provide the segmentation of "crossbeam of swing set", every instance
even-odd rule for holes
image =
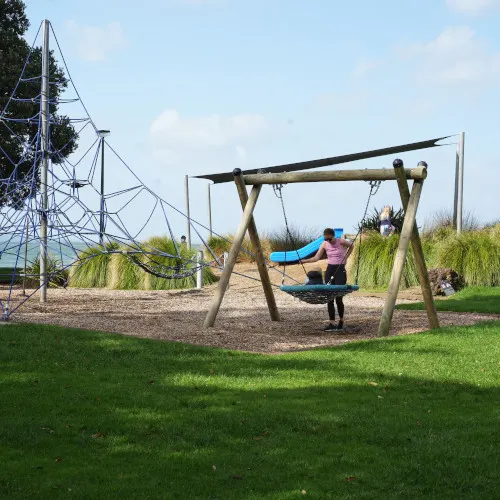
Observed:
[[[416,169],[405,169],[402,161],[398,159],[393,162],[393,170],[384,169],[329,171],[331,172],[261,173],[244,175],[240,169],[234,169],[233,176],[243,209],[243,214],[216,291],[204,321],[203,327],[213,327],[225,293],[245,235],[249,229],[257,260],[261,264],[265,261],[253,217],[253,213],[263,184],[283,184],[295,182],[352,181],[357,180],[370,181],[397,180],[405,215],[403,226],[392,272],[388,292],[379,326],[378,336],[388,336],[395,305],[410,242],[416,255],[416,262],[424,300],[431,328],[439,328],[439,322],[432,295],[421,243],[416,223],[416,215],[423,183],[427,175],[427,164],[421,161]],[[266,265],[259,265],[262,283],[272,321],[280,321]],[[244,185],[253,185],[250,195],[245,192]],[[408,180],[414,180],[411,194],[407,185]]]
[[[243,175],[243,182],[247,185],[281,184],[311,182],[348,181],[377,181],[398,180],[394,169],[358,169],[356,170],[338,170],[307,172],[261,173],[257,174]],[[416,167],[418,168],[404,169],[406,179],[411,180],[424,180],[427,176],[427,169],[423,167]]]

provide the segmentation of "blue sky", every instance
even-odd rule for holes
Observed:
[[[337,155],[466,132],[465,153],[464,209],[485,223],[500,218],[497,202],[500,181],[490,174],[498,169],[498,123],[500,71],[500,0],[337,1],[333,0],[144,0],[139,3],[114,0],[100,1],[27,0],[27,12],[33,25],[27,37],[30,42],[44,17],[50,20],[60,43],[74,81],[97,127],[111,129],[110,143],[140,177],[162,197],[183,209],[183,176],[229,171],[236,167],[252,168]],[[369,187],[364,182],[290,185],[284,190],[289,220],[298,226],[320,228],[331,225],[351,231],[363,214]],[[399,155],[410,168],[425,159],[430,166],[418,214],[419,226],[427,222],[434,211],[453,209],[455,145]],[[241,212],[233,184],[212,187],[214,230],[222,233],[235,231]],[[264,231],[284,226],[279,202],[269,186],[264,189],[256,211],[257,226]],[[190,181],[192,217],[207,222],[205,181]],[[369,208],[390,204],[398,208],[401,202],[394,182],[383,184]],[[350,164],[340,168],[391,168],[393,156]],[[123,183],[118,164],[110,163],[107,181],[111,189]],[[156,234],[166,232],[160,221],[149,231]],[[176,220],[175,232],[185,233],[185,224]],[[143,212],[139,206],[131,221]]]

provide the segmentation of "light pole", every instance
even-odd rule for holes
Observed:
[[[101,245],[103,245],[104,225],[104,156],[105,138],[110,134],[110,130],[98,130],[97,133],[100,139],[101,159],[101,181],[100,196],[101,194],[100,203],[100,213],[99,236],[99,241]]]

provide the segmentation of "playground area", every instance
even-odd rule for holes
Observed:
[[[202,324],[214,292],[215,284],[201,290],[173,291],[151,291],[96,289],[49,289],[47,304],[41,304],[37,299],[28,301],[12,318],[11,323],[25,322],[42,323],[92,330],[114,332],[128,335],[253,352],[275,354],[343,344],[351,341],[376,338],[385,295],[356,292],[345,297],[346,311],[346,329],[340,332],[328,333],[321,331],[328,321],[326,306],[306,304],[275,288],[275,295],[282,322],[271,322],[260,283],[233,274],[214,328],[204,329]],[[395,310],[390,335],[401,335],[428,330],[429,324],[425,311],[411,311]],[[439,312],[441,326],[458,325],[470,325],[485,319],[500,319],[500,316],[469,313]],[[237,265],[235,271],[257,278],[258,272],[255,264],[242,263]],[[397,303],[421,300],[419,292],[401,291]],[[302,280],[303,270],[298,266],[287,268],[287,274]],[[276,272],[269,272],[273,284],[281,285],[281,275]],[[15,291],[14,299],[18,299],[19,292]]]

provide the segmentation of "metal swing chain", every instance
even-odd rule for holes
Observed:
[[[280,199],[284,218],[287,234],[287,238],[290,238],[291,243],[296,250],[294,251],[297,253],[297,257],[303,269],[306,276],[307,276],[307,272],[300,258],[297,247],[289,228],[286,212],[285,208],[282,194],[282,190],[284,186],[283,184],[272,184],[273,190],[276,196]],[[287,251],[285,249],[285,257],[282,284],[283,285],[285,280],[286,264],[286,255]]]
[[[378,191],[382,182],[380,181],[368,181],[370,186],[370,190],[363,216],[361,220],[358,232],[354,240],[355,242],[359,234],[360,240],[360,245],[358,253],[358,260],[356,268],[356,275],[355,284],[358,285],[359,272],[359,268],[361,256],[362,230],[363,226],[369,206],[372,195],[373,197]],[[282,193],[283,184],[273,185],[273,190],[276,196],[280,199],[287,232],[287,238],[289,237],[294,247],[296,248],[296,244],[289,229]],[[284,272],[282,282],[284,285],[286,265],[286,250],[285,255]],[[307,272],[303,264],[300,259],[299,260],[307,277]],[[328,284],[330,284],[335,277],[333,274]],[[296,249],[297,257],[299,257],[298,251]]]
[[[368,209],[371,197],[377,193],[382,181],[367,181],[370,185],[370,191],[363,216],[361,220],[360,227],[361,229],[365,219]],[[361,250],[361,239],[362,234],[360,228],[353,241],[353,245],[356,240],[359,234],[360,238],[360,248],[358,254],[357,272],[356,273],[355,284],[358,285],[359,266]],[[338,267],[336,271],[332,276],[327,284],[332,284],[339,269]],[[347,251],[341,264],[345,264],[347,259],[348,253]]]
[[[377,193],[380,187],[382,181],[368,181],[370,186],[370,191],[363,216],[360,223],[358,233],[360,239],[358,255],[356,270],[356,274],[355,283],[357,286],[358,282],[359,272],[361,255],[362,241],[362,231],[371,198],[373,196]]]

